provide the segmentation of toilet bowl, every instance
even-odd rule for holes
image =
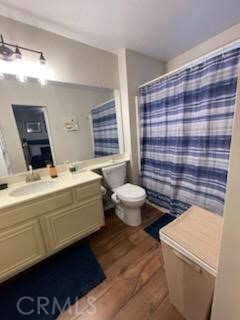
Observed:
[[[144,203],[146,198],[146,192],[142,187],[128,183],[124,183],[126,176],[126,163],[122,163],[117,165],[116,165],[102,169],[103,174],[106,181],[113,192],[111,198],[115,205],[115,212],[118,217],[125,223],[131,226],[136,226],[140,225],[142,221],[141,214],[141,207]]]
[[[142,223],[141,212],[141,207],[144,203],[146,198],[146,193],[144,189],[138,186],[128,183],[113,190],[114,192],[111,198],[116,205],[115,211],[117,215],[122,221],[131,226],[138,226]]]

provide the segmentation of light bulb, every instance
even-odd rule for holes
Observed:
[[[38,79],[41,85],[46,85],[47,83],[47,67],[46,60],[43,55],[42,53],[41,53],[39,61],[39,77]]]
[[[47,79],[43,77],[39,77],[39,79],[38,79],[40,84],[43,86],[47,84]]]
[[[40,65],[39,68],[39,74],[38,79],[40,84],[42,85],[46,85],[47,83],[47,73],[46,66],[44,65]]]
[[[22,73],[20,73],[16,75],[16,78],[19,82],[24,83],[25,83],[27,79],[26,78]]]
[[[16,75],[16,79],[21,82],[23,83],[26,82],[27,79],[25,75],[24,64],[23,59],[21,58],[16,58],[16,60],[14,62],[15,71]]]

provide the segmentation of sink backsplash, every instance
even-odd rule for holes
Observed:
[[[85,160],[87,161],[81,161],[81,168],[84,168],[92,170],[100,168],[105,166],[108,165],[123,161],[129,161],[129,157],[125,154],[118,154],[118,155],[103,157],[95,159]],[[21,173],[4,177],[0,177],[0,184],[6,183],[8,184],[12,184],[21,182],[25,181],[25,176],[26,178],[27,171]],[[39,173],[40,177],[48,176],[49,174],[47,167],[42,169],[38,169],[37,172]],[[58,173],[62,173],[67,171],[67,168],[65,164],[61,164],[63,165],[58,165],[56,166],[57,170]]]

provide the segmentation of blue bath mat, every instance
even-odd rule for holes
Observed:
[[[164,215],[160,217],[160,218],[144,229],[147,233],[157,240],[160,241],[159,236],[159,230],[163,227],[171,222],[176,219],[176,218],[168,214],[164,214]]]
[[[102,282],[106,278],[99,264],[87,243],[82,242],[61,252],[27,271],[14,279],[0,285],[0,320],[55,320],[60,313],[61,309],[65,309],[87,293],[93,288]],[[40,304],[44,305],[39,312]]]

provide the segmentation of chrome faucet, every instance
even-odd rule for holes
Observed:
[[[33,169],[31,165],[29,165],[29,172],[27,174],[25,179],[26,183],[37,181],[41,179],[39,174],[38,173],[33,171]]]

